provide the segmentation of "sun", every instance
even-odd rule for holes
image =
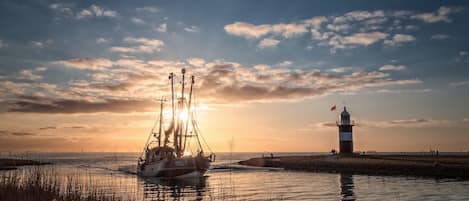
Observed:
[[[184,111],[179,112],[179,119],[180,119],[185,122],[186,121],[188,120],[188,112],[186,110],[182,110]]]

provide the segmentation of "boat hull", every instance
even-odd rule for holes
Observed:
[[[203,176],[210,166],[210,162],[208,158],[204,157],[185,157],[187,158],[169,159],[165,159],[148,163],[140,164],[138,167],[137,174],[141,176],[148,177],[175,178],[199,177]]]

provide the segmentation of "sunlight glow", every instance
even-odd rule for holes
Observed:
[[[188,112],[185,110],[181,111],[179,114],[179,118],[184,122],[188,120]]]

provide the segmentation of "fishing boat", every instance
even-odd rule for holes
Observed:
[[[186,75],[185,77],[186,70],[182,69],[182,74],[180,84],[181,93],[179,98],[175,93],[175,73],[170,73],[169,78],[170,82],[171,94],[170,103],[171,101],[170,116],[165,118],[165,105],[166,99],[160,99],[160,109],[159,116],[152,129],[145,145],[141,156],[138,161],[137,174],[144,177],[161,177],[172,178],[199,177],[203,176],[210,166],[210,163],[215,160],[215,156],[201,134],[197,121],[194,105],[194,88],[195,80],[194,75],[190,77],[190,85],[188,97],[185,95]],[[204,145],[210,150],[209,154],[204,153]],[[172,136],[172,142],[169,140]]]

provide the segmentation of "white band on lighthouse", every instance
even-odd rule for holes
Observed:
[[[340,132],[339,135],[339,140],[342,141],[352,141],[352,132]]]

